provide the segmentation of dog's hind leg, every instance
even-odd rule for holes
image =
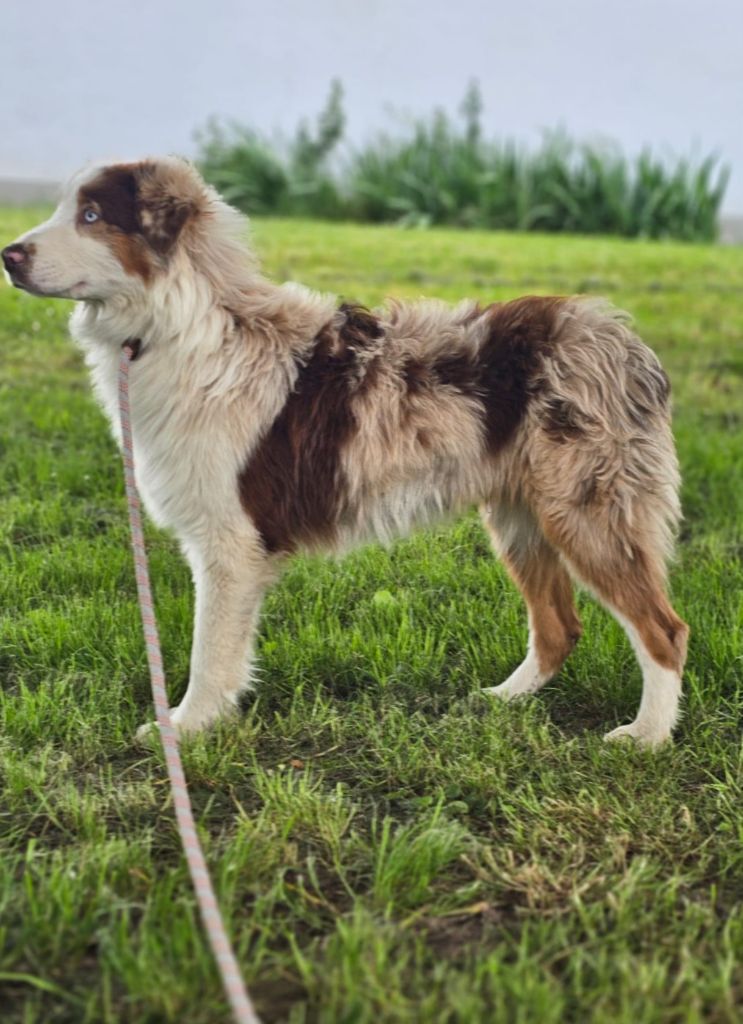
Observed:
[[[677,720],[688,629],[672,608],[666,595],[666,570],[680,516],[678,463],[670,427],[669,382],[657,358],[628,327],[622,316],[591,300],[575,299],[568,302],[559,335],[543,363],[538,387],[534,390],[524,451],[524,486],[541,531],[569,569],[599,598],[623,625],[636,652],[643,674],[643,695],[636,720],[610,733],[609,738],[629,736],[650,747],[667,741]]]
[[[522,506],[498,505],[482,510],[483,521],[495,548],[522,593],[527,606],[529,623],[529,643],[526,658],[505,682],[483,692],[503,699],[510,699],[535,692],[557,673],[581,635],[582,627],[574,605],[571,581],[554,548],[549,544],[529,510]]]
[[[575,510],[569,518],[560,517],[557,521],[542,520],[545,532],[555,546],[559,548],[574,573],[613,614],[626,631],[642,670],[643,688],[639,711],[635,720],[608,733],[606,739],[632,738],[642,745],[655,747],[669,739],[678,717],[682,674],[686,656],[688,628],[675,612],[666,595],[664,546],[657,531],[642,524],[652,522],[652,505],[638,503],[635,512],[636,523],[630,530],[620,516],[613,521],[610,515],[598,516]]]

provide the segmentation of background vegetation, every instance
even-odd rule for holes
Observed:
[[[211,121],[198,136],[199,160],[206,177],[233,203],[247,212],[416,225],[447,224],[465,227],[611,234],[629,237],[711,240],[716,236],[718,216],[729,174],[715,159],[659,158],[647,150],[631,160],[610,143],[576,143],[561,132],[549,133],[535,151],[509,141],[486,140],[481,129],[482,101],[477,84],[470,85],[456,119],[441,111],[403,127],[396,135],[382,135],[342,158],[336,155],[345,129],[341,84],[336,81],[314,128],[303,122],[290,142],[270,142],[248,127]]]
[[[587,597],[579,601],[587,632],[559,678],[532,701],[504,707],[479,697],[480,688],[502,681],[524,655],[527,628],[521,601],[492,555],[475,516],[392,547],[359,551],[340,563],[298,559],[267,601],[260,639],[261,678],[244,719],[189,744],[184,754],[198,818],[239,958],[264,1020],[356,1024],[566,1024],[735,1024],[743,1006],[743,752],[741,744],[743,580],[741,418],[743,249],[432,229],[428,232],[257,219],[253,232],[269,271],[372,304],[384,296],[503,299],[527,293],[599,291],[635,313],[639,330],[661,355],[673,382],[686,516],[673,583],[675,605],[692,626],[684,715],[675,745],[656,754],[601,743],[600,734],[635,715],[640,675],[621,630]],[[66,331],[67,303],[29,298],[0,284],[0,943],[0,1015],[5,1024],[225,1024],[229,1019],[196,914],[176,834],[161,757],[132,744],[134,729],[152,714],[123,500],[120,462]],[[170,689],[175,702],[186,685],[192,618],[189,576],[170,538],[149,529],[152,570]],[[0,239],[13,239],[43,213],[0,211]]]

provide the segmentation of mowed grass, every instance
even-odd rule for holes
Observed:
[[[526,293],[600,292],[634,313],[639,331],[658,350],[672,378],[686,517],[672,582],[675,606],[692,627],[684,714],[675,745],[653,754],[601,742],[601,733],[634,716],[640,693],[640,674],[623,633],[589,598],[579,598],[586,634],[559,678],[531,701],[504,707],[477,696],[480,688],[502,681],[523,656],[527,623],[520,599],[492,555],[475,516],[384,549],[368,548],[339,562],[297,559],[266,603],[260,638],[261,683],[242,720],[188,743],[183,754],[207,855],[244,974],[265,1022],[623,1022],[734,1022],[743,1014],[743,847],[741,713],[743,250],[589,239],[334,226],[265,220],[253,226],[268,271],[372,304],[386,296],[503,299]],[[202,933],[179,847],[161,754],[136,748],[131,736],[151,712],[117,452],[91,396],[80,357],[66,337],[67,303],[33,299],[0,285],[0,527],[1,533],[0,716],[0,1018],[6,1023],[104,1022],[218,1024],[230,1019]],[[189,576],[171,537],[149,530],[151,565],[170,689],[175,702],[186,686],[192,617]],[[0,238],[5,243],[38,218],[41,211],[0,211]]]

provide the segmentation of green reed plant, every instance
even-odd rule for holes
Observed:
[[[699,158],[658,156],[648,149],[629,157],[611,142],[576,142],[563,131],[548,132],[534,149],[510,140],[485,139],[482,126],[482,98],[476,82],[470,85],[455,118],[441,110],[399,127],[397,133],[383,133],[340,158],[337,152],[346,126],[341,85],[336,80],[313,128],[303,121],[290,141],[274,143],[236,122],[225,127],[213,119],[199,135],[199,161],[207,178],[233,203],[248,212],[421,226],[436,224],[491,229],[532,230],[707,241],[716,238],[719,212],[729,175],[715,154]]]

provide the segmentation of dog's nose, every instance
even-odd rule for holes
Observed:
[[[2,257],[3,263],[8,272],[11,272],[25,263],[28,257],[28,252],[24,245],[20,244],[14,244],[5,248],[2,252]]]

